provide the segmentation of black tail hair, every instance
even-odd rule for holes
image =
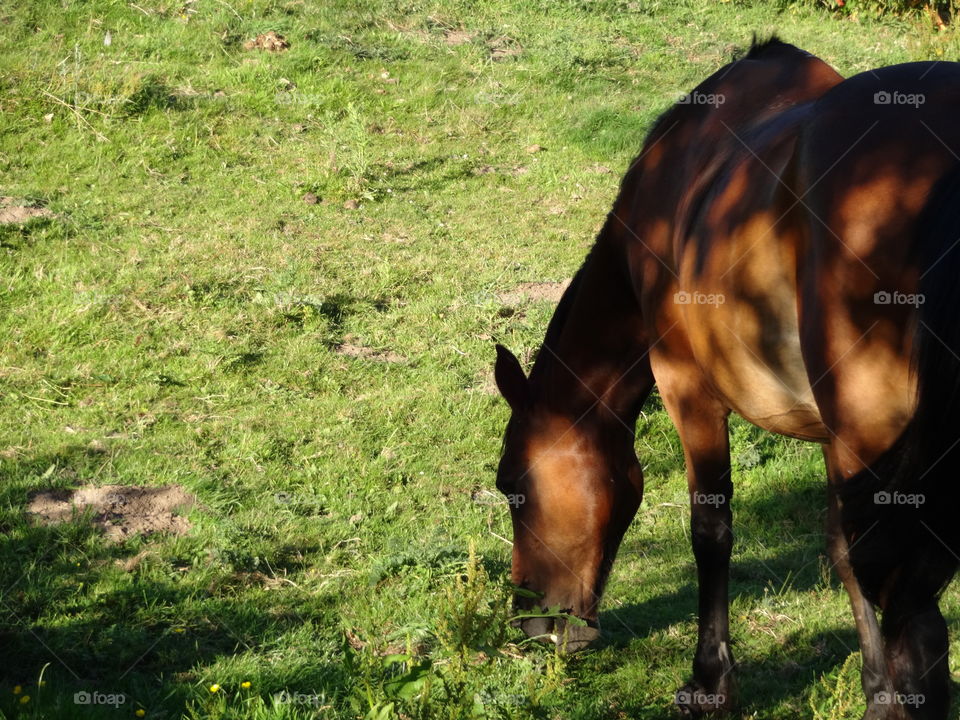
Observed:
[[[960,443],[960,165],[937,184],[922,219],[920,245],[923,273],[919,290],[925,301],[920,309],[914,364],[918,381],[918,403],[915,415],[916,443],[922,454],[935,460],[945,453],[944,461],[956,456],[953,452]]]
[[[896,443],[869,468],[845,482],[840,491],[844,529],[850,541],[850,558],[862,588],[869,599],[879,604],[895,583],[910,592],[895,594],[921,604],[941,593],[951,579],[960,563],[960,359],[960,165],[936,183],[917,226],[919,235],[915,244],[921,276],[918,289],[920,301],[915,332],[913,368],[917,383],[917,406],[913,417]]]

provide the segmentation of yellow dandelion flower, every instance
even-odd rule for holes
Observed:
[[[146,713],[147,712],[143,709],[137,709],[135,713],[136,717],[144,717]]]
[[[241,687],[244,689],[248,689],[252,686],[250,681],[245,681],[241,683]]]
[[[29,695],[25,695],[21,697],[19,702],[22,704],[26,704],[30,701],[30,697]]]
[[[220,689],[220,685],[215,683],[209,687],[209,691],[212,693],[217,693]]]
[[[19,695],[22,691],[22,686],[18,685],[15,685],[13,689],[13,694],[15,694]]]

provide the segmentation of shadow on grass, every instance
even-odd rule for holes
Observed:
[[[177,713],[203,696],[214,665],[234,662],[260,665],[262,658],[282,653],[287,667],[258,669],[257,692],[262,696],[284,691],[322,694],[331,701],[346,694],[353,679],[339,662],[336,632],[339,597],[317,596],[285,587],[266,591],[243,583],[254,568],[187,576],[182,570],[219,562],[216,555],[203,554],[202,540],[191,563],[190,542],[160,550],[167,560],[130,569],[118,568],[147,543],[106,544],[92,528],[80,523],[51,527],[30,525],[21,518],[28,494],[36,490],[75,484],[79,478],[94,476],[103,457],[81,445],[71,445],[56,454],[0,463],[0,531],[0,713],[13,709],[10,686],[34,687],[45,665],[50,716],[109,717],[114,708],[80,708],[72,703],[75,692],[125,693],[132,702]],[[731,594],[754,604],[774,588],[786,585],[800,593],[821,588],[822,514],[825,492],[802,485],[791,492],[741,499],[736,512],[745,525],[735,554]],[[811,685],[840,666],[858,646],[851,617],[849,624],[793,628],[768,654],[756,655],[735,643],[751,630],[735,618],[733,628],[742,711],[761,717],[784,704],[805,706]],[[691,555],[681,571],[690,573],[690,581],[675,590],[601,614],[605,647],[617,650],[599,664],[587,660],[582,708],[572,708],[569,717],[608,718],[596,702],[621,672],[636,672],[637,660],[624,660],[630,647],[674,626],[691,627],[682,643],[690,660],[697,640],[689,622],[696,616],[697,596]],[[637,718],[669,717],[669,697],[656,709],[642,703],[643,693],[624,688],[619,708]],[[484,568],[492,578],[507,575],[510,564],[501,558],[483,558]],[[450,549],[433,560],[443,564],[458,554]],[[669,543],[661,552],[677,557]],[[757,519],[770,522],[756,531]],[[789,535],[780,531],[789,522]]]
[[[249,662],[258,695],[305,692],[333,699],[343,694],[351,681],[335,658],[339,640],[323,629],[336,624],[336,596],[311,594],[287,585],[264,585],[265,576],[218,565],[218,558],[191,538],[153,544],[139,538],[117,545],[109,544],[89,523],[77,522],[54,526],[35,525],[22,517],[28,496],[35,491],[76,484],[75,478],[92,477],[102,458],[77,444],[55,453],[18,462],[0,461],[0,532],[0,717],[21,714],[16,702],[28,694],[36,717],[116,717],[115,706],[89,707],[74,704],[74,693],[124,694],[126,707],[164,708],[177,718],[216,678],[209,677],[210,667],[224,661]],[[258,658],[276,653],[278,646],[287,647],[292,657],[280,667],[261,667]],[[208,572],[186,580],[184,570],[205,566]],[[18,698],[11,691],[16,685],[24,688]],[[36,686],[42,675],[45,687]]]
[[[731,564],[730,600],[743,599],[753,606],[783,589],[810,594],[823,586],[820,558],[825,551],[823,521],[826,504],[826,488],[800,486],[787,493],[772,492],[755,499],[740,499],[734,513],[735,548]],[[736,661],[740,711],[763,713],[785,702],[805,704],[809,689],[820,677],[840,667],[859,646],[852,615],[847,626],[799,628],[778,639],[777,649],[760,658],[750,654],[749,643],[737,643],[751,629],[734,615],[731,630]],[[697,641],[695,626],[698,605],[696,575],[692,550],[687,550],[690,559],[681,572],[689,573],[689,581],[677,589],[640,602],[601,612],[600,621],[604,631],[602,647],[614,647],[619,655],[637,641],[644,641],[651,635],[680,625],[691,629],[683,641],[691,665]],[[631,707],[627,701],[622,709],[638,718],[664,717],[665,708]],[[661,552],[673,553],[673,545]],[[737,518],[743,521],[738,533]],[[650,557],[649,564],[656,563],[656,557]],[[762,520],[762,532],[756,527]]]

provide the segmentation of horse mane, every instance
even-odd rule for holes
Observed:
[[[601,231],[593,247],[581,266],[573,277],[571,283],[561,298],[550,321],[541,347],[537,354],[538,361],[544,347],[555,347],[563,330],[575,300],[584,272],[589,266],[593,251],[601,241],[607,229],[606,225]],[[774,33],[764,40],[754,34],[749,48],[734,55],[730,64],[745,60],[774,60],[790,55],[801,57],[811,57],[809,53],[782,40]],[[661,114],[654,122],[647,134],[644,143],[644,149],[656,142],[662,134],[668,132],[676,122],[676,113],[678,106],[674,104]],[[539,377],[549,363],[543,363],[535,361],[530,373],[530,380]],[[631,163],[631,171],[637,162]],[[717,74],[723,74],[723,68]]]
[[[728,65],[718,71],[721,75],[729,65],[744,60],[763,60],[774,59],[779,56],[793,54],[804,57],[809,57],[810,53],[784,41],[774,34],[765,39],[760,39],[755,33],[748,48],[735,50]],[[668,123],[673,120],[677,106],[674,104],[669,107],[656,118],[646,136],[645,145],[656,140],[667,128]]]
[[[545,336],[529,374],[528,382],[542,374],[545,363],[537,362],[544,347],[554,345],[561,334],[572,307],[581,282],[584,271],[593,252],[592,247],[584,262],[574,275],[569,285],[561,297],[548,325]],[[504,434],[501,445],[501,456],[505,449],[509,438],[516,423],[516,413],[511,413]]]
[[[735,53],[733,60],[748,59],[753,60],[764,59],[764,55],[769,55],[781,53],[785,51],[790,52],[805,52],[792,45],[783,41],[775,34],[773,34],[763,41],[754,33],[750,46],[745,53]]]
[[[571,280],[570,284],[564,292],[548,324],[543,343],[537,354],[538,360],[544,347],[555,347],[563,330],[575,300],[585,270],[590,260],[593,250],[592,248],[583,263]],[[538,369],[544,365],[535,361],[530,373],[530,379],[533,380],[535,374],[539,376]]]

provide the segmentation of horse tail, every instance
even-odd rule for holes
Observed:
[[[919,224],[920,279],[918,320],[915,333],[913,362],[917,384],[917,404],[910,430],[910,468],[903,468],[900,475],[907,490],[924,495],[924,502],[917,519],[924,525],[922,537],[931,554],[931,583],[939,583],[938,592],[950,581],[960,561],[960,464],[960,166],[956,166],[935,185]]]
[[[840,491],[844,529],[850,541],[850,558],[864,592],[876,604],[893,592],[891,583],[910,586],[909,595],[918,601],[939,595],[952,578],[960,562],[960,364],[960,165],[936,182],[918,222],[914,246],[920,274],[912,362],[917,401],[914,415],[897,441],[871,467],[845,482]]]
[[[917,469],[930,474],[932,480],[956,477],[945,472],[960,469],[960,165],[944,177],[935,187],[921,219],[919,245],[922,273],[919,285],[919,297],[923,302],[919,309],[914,348],[914,366],[917,379],[917,403],[912,430],[916,459],[926,463],[926,467]],[[956,481],[942,484],[960,486]]]

